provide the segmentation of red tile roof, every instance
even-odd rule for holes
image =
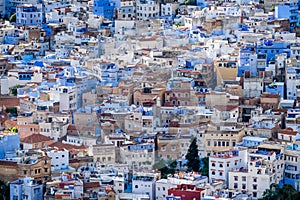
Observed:
[[[17,166],[17,162],[8,161],[2,160],[0,161],[0,165],[11,166]]]
[[[295,130],[294,132],[292,128],[292,131],[291,128],[287,128],[287,129],[280,130],[279,133],[280,134],[290,135],[294,135],[294,137],[297,133]]]
[[[215,108],[216,109],[220,111],[231,111],[239,107],[235,105],[216,105]]]
[[[54,143],[48,146],[51,147],[56,147],[60,149],[65,149],[70,150],[77,149],[79,150],[86,149],[86,147],[82,145],[80,146],[79,146],[68,144],[63,143],[59,141]]]
[[[83,187],[86,189],[91,188],[100,187],[100,183],[98,182],[87,182],[83,184]]]
[[[77,130],[76,126],[74,125],[69,125],[67,129],[68,130]]]
[[[41,142],[52,141],[52,138],[45,136],[41,134],[33,134],[29,136],[28,136],[21,140],[22,143],[26,143],[30,144],[37,143]]]

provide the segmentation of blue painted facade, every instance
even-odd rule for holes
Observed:
[[[287,159],[285,164],[284,177],[283,183],[292,185],[297,191],[300,191],[300,165],[299,161],[292,161],[289,159]],[[300,144],[296,142],[296,144],[291,144],[291,145],[286,147],[286,149],[294,151],[300,153]]]
[[[238,75],[239,77],[243,76],[245,71],[250,71],[250,62],[249,64],[250,56],[252,56],[255,52],[255,45],[251,44],[246,44],[244,47],[240,48],[239,66],[238,67]]]
[[[257,146],[263,144],[263,142],[269,140],[266,138],[255,137],[249,136],[247,136],[243,138],[242,145],[244,147],[252,147]]]
[[[265,90],[267,93],[274,94],[278,94],[282,100],[284,97],[284,83],[282,82],[275,82],[277,83],[273,83],[267,84],[265,86]]]
[[[26,199],[35,200],[39,200],[43,199],[43,185],[41,184],[36,184],[34,183],[32,178],[25,178],[14,181],[10,185],[10,200],[22,200],[26,198]]]
[[[273,61],[275,60],[276,54],[288,53],[287,54],[288,59],[290,56],[290,44],[286,42],[282,41],[266,40],[264,40],[257,44],[256,49],[256,54],[264,54],[266,55],[267,63],[272,60]]]
[[[111,21],[114,17],[114,12],[116,8],[116,7],[115,3],[109,0],[95,0],[94,3],[94,14],[99,16],[103,16],[108,19],[111,19]]]
[[[1,135],[0,138],[0,159],[4,159],[5,158],[5,154],[8,153],[14,152],[19,149],[20,149],[20,135],[18,134],[9,134],[7,135]]]
[[[168,196],[167,195],[166,200],[181,200],[181,197],[173,196]]]
[[[295,28],[297,24],[298,20],[298,4],[286,3],[284,4],[282,4],[276,5],[275,10],[275,18],[280,19],[284,18],[288,18],[290,23],[290,31],[293,31]]]
[[[102,81],[101,80],[101,85],[104,85],[111,84],[112,87],[116,87],[117,86],[120,79],[120,75],[121,75],[119,68],[119,67],[114,64],[110,63],[103,63],[105,64],[100,64],[101,73],[101,77]]]
[[[128,150],[132,151],[137,150],[154,150],[154,144],[138,144],[134,145],[130,145],[128,146]]]

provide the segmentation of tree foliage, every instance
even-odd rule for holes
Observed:
[[[205,157],[201,159],[201,167],[200,171],[201,175],[206,176],[208,177],[209,175],[209,157]]]
[[[268,189],[263,193],[263,197],[259,200],[299,200],[300,198],[300,192],[299,192],[292,187],[291,185],[287,184],[286,184],[281,188],[276,184],[271,184],[270,189]]]
[[[20,85],[16,85],[12,87],[10,87],[10,89],[11,95],[16,96],[17,96],[17,89],[22,87]]]
[[[16,13],[15,13],[11,15],[9,19],[10,22],[16,22]]]
[[[196,5],[196,0],[185,0],[184,3],[184,4],[189,5]]]
[[[11,107],[13,108],[6,108],[5,112],[8,113],[9,113],[16,116],[17,114],[17,108],[15,107]]]
[[[161,178],[167,178],[168,175],[171,174],[173,175],[175,172],[177,166],[177,162],[178,161],[174,160],[171,159],[167,161],[169,162],[165,162],[162,158],[161,160],[156,163],[155,162],[154,168],[161,172]]]
[[[11,128],[10,128],[7,130],[13,133],[18,133],[18,131],[17,127],[13,127]]]
[[[10,196],[10,189],[9,184],[6,183],[1,180],[0,181],[0,200],[8,200]]]
[[[197,142],[196,138],[193,138],[188,150],[188,151],[185,157],[187,161],[187,163],[188,171],[192,171],[199,172],[200,164],[200,160],[198,152],[198,146],[196,142]]]

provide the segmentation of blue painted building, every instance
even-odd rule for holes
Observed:
[[[39,200],[43,199],[43,186],[42,184],[38,184],[33,181],[33,178],[26,177],[15,181],[10,184],[10,200],[21,200],[26,199],[35,200]]]
[[[300,153],[300,140],[296,138],[296,142],[286,147],[285,156],[285,160],[286,160],[285,164],[284,177],[283,183],[292,185],[297,191],[300,191],[300,165],[299,160],[296,159],[300,156],[298,156]]]
[[[268,141],[268,138],[264,138],[251,136],[244,136],[242,142],[238,145],[241,145],[243,147],[253,147],[263,144],[264,141]]]
[[[16,150],[20,149],[20,135],[16,133],[9,133],[5,135],[0,135],[0,159],[4,159],[7,156],[4,156],[8,153],[12,153],[16,152]]]
[[[269,84],[266,84],[265,86],[265,90],[267,93],[274,94],[278,94],[282,100],[284,97],[284,82],[277,82],[273,83],[273,82]]]
[[[116,9],[118,5],[117,5],[118,3],[114,1],[110,0],[94,0],[94,14],[99,16],[103,16],[108,19],[112,19],[111,20],[114,18],[114,14],[115,10]],[[118,2],[120,2],[119,0]],[[119,4],[120,6],[120,3]]]
[[[276,56],[276,54],[281,54],[286,53],[288,58],[290,57],[290,44],[286,42],[282,41],[268,40],[264,40],[257,43],[256,48],[256,54],[260,54],[260,55],[264,54],[266,55],[267,63],[272,60],[274,61]]]
[[[113,87],[115,87],[117,86],[120,79],[120,71],[118,66],[112,63],[101,63],[99,67],[100,67],[101,71],[101,76],[102,82],[101,80],[101,85],[105,85],[109,84]]]
[[[293,31],[295,28],[297,24],[298,20],[298,4],[288,3],[284,3],[286,4],[280,4],[275,6],[275,12],[274,12],[276,20],[277,19],[288,18],[290,23],[290,31]]]
[[[238,75],[239,77],[243,76],[245,71],[250,71],[250,61],[249,63],[250,58],[254,53],[255,55],[255,45],[251,44],[245,44],[244,46],[240,48],[239,66],[238,67]]]

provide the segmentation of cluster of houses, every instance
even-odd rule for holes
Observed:
[[[272,184],[289,184],[300,192],[300,44],[299,1],[263,0],[196,1],[170,0],[66,0],[62,1],[46,0],[0,0],[0,166],[0,179],[10,185],[10,199],[44,199],[159,200],[259,199]],[[200,158],[209,157],[209,173],[206,177],[197,172],[186,172],[187,154],[192,138],[196,139]],[[159,162],[167,163],[173,160],[178,161],[175,173],[162,178],[161,168],[153,167]]]

